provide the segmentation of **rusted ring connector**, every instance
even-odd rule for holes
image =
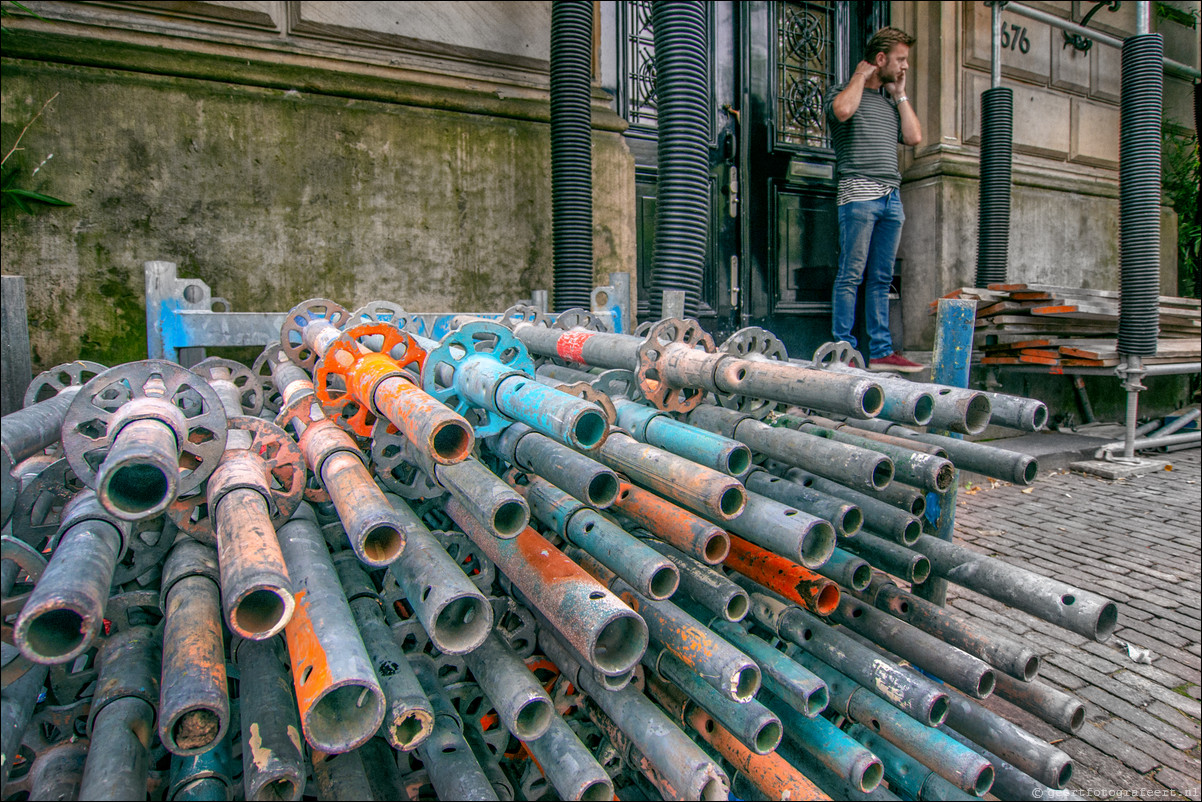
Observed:
[[[326,351],[331,343],[341,335],[341,328],[351,320],[351,313],[335,301],[313,297],[298,304],[286,314],[284,323],[281,328],[280,346],[292,363],[308,371],[313,371],[317,361]]]
[[[146,792],[149,769],[149,747],[153,739],[156,708],[159,696],[158,680],[160,675],[160,636],[149,626],[135,626],[113,635],[101,651],[99,676],[88,719],[87,730],[91,742],[80,790],[80,799],[126,800],[143,798]]]
[[[290,574],[294,578],[296,608],[285,630],[295,688],[305,738],[314,748],[324,752],[338,754],[359,747],[376,733],[384,719],[385,698],[345,597],[322,535],[307,505],[302,505],[297,514],[278,531],[279,539]]]
[[[431,734],[434,716],[433,710],[397,641],[386,623],[376,588],[352,553],[343,551],[335,555],[333,559],[365,647],[374,667],[386,700],[386,709],[382,731],[390,746],[399,751],[413,750]]]
[[[159,738],[171,753],[183,756],[200,755],[225,738],[230,716],[219,592],[219,571],[216,551],[211,547],[181,536],[164,564],[160,605],[164,613],[163,666],[160,699]]]
[[[638,663],[648,643],[646,623],[602,585],[531,528],[527,528],[515,538],[502,540],[494,537],[455,500],[451,499],[445,507],[449,515],[483,552],[517,587],[526,599],[542,613],[580,655],[584,655],[591,665],[604,673],[614,675],[624,673]]]
[[[79,479],[97,492],[100,502],[114,515],[128,521],[160,515],[176,497],[194,490],[214,471],[226,445],[226,415],[221,401],[207,381],[173,363],[158,359],[124,364],[98,374],[83,387],[71,402],[63,423],[62,436],[65,455]]]
[[[598,460],[642,485],[701,515],[716,521],[729,521],[743,512],[746,502],[746,495],[742,484],[734,478],[653,446],[640,443],[620,430],[613,430],[597,453]]]
[[[315,390],[319,399],[328,409],[341,409],[350,401],[356,402],[360,409],[346,422],[354,432],[363,437],[371,436],[374,415],[388,420],[411,442],[425,459],[424,469],[433,464],[448,464],[460,461],[471,453],[475,438],[471,425],[461,416],[430,396],[418,386],[426,352],[410,335],[387,323],[352,326],[330,344],[314,374]],[[379,350],[368,350],[362,341],[381,339]],[[331,386],[330,376],[336,376],[341,388]]]
[[[479,321],[469,323],[447,335],[439,346],[428,353],[422,373],[422,386],[425,391],[461,414],[471,411],[480,417],[476,429],[477,436],[484,437],[499,433],[510,420],[523,422],[545,435],[574,448],[587,451],[596,447],[605,437],[608,425],[599,407],[582,399],[563,393],[536,380],[534,366],[523,344],[506,327],[490,322]]]
[[[400,522],[365,466],[363,455],[349,435],[326,417],[315,397],[310,394],[298,394],[287,401],[276,422],[283,428],[293,425],[302,430],[299,439],[301,450],[310,469],[320,480],[336,509],[352,547],[361,561],[373,567],[385,567],[400,556],[406,544]]]
[[[489,442],[497,453],[516,468],[541,476],[562,490],[592,507],[605,508],[612,504],[618,492],[618,478],[613,471],[600,463],[561,444],[521,423],[513,423],[497,438]]]
[[[79,492],[63,511],[61,524],[50,561],[19,615],[14,631],[14,641],[24,657],[36,663],[55,664],[71,661],[88,649],[100,633],[115,569],[129,544],[132,529],[128,523],[115,518],[104,509],[91,490]]]
[[[243,786],[247,799],[253,802],[294,802],[302,798],[307,774],[296,704],[283,660],[283,648],[279,637],[263,641],[235,640],[230,652],[239,669],[240,713],[242,738]]]
[[[494,613],[487,599],[406,503],[397,496],[385,494],[401,519],[407,540],[406,552],[387,569],[404,594],[415,615],[435,646],[446,654],[460,654],[472,651],[480,645],[493,627]]]

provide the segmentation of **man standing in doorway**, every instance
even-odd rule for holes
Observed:
[[[904,219],[901,199],[897,144],[918,145],[922,137],[921,126],[906,93],[909,51],[916,39],[897,28],[885,27],[873,35],[866,47],[865,60],[860,62],[850,80],[830,91],[825,106],[836,154],[838,186],[837,195],[840,252],[838,273],[834,284],[832,332],[835,339],[857,344],[853,333],[858,286],[864,282],[870,371],[918,372],[924,368],[895,352],[889,326],[888,294]]]

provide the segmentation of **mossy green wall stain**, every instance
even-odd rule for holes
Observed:
[[[200,278],[238,310],[281,311],[308,297],[331,297],[351,307],[379,298],[398,302],[414,311],[499,309],[552,284],[549,131],[544,123],[288,91],[5,59],[0,97],[8,143],[10,122],[29,118],[45,96],[61,92],[51,109],[25,137],[29,160],[53,151],[56,157],[39,176],[46,191],[77,204],[33,217],[4,215],[4,273],[26,275],[38,368],[82,356],[109,363],[145,356],[142,262],[156,258],[178,262],[181,276]],[[598,133],[594,166],[600,183],[620,190],[598,207],[598,228],[617,231],[634,226],[624,188],[632,183],[630,154],[617,134]]]

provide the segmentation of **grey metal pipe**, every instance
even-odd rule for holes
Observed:
[[[679,573],[679,593],[696,604],[727,621],[739,621],[745,617],[749,608],[749,598],[746,591],[731,581],[724,575],[668,544],[648,537],[642,541],[675,564]],[[672,598],[679,600],[675,593]]]
[[[854,537],[860,530],[863,523],[863,514],[855,505],[819,491],[774,475],[763,469],[755,468],[745,478],[745,486],[749,490],[829,521],[835,529],[836,535],[840,538]]]
[[[494,633],[490,633],[481,645],[465,655],[465,659],[475,678],[493,704],[503,725],[518,740],[528,742],[542,737],[557,717],[550,697],[522,660]]]
[[[589,802],[597,802],[614,799],[614,792],[612,782],[602,766],[558,713],[552,712],[549,725],[543,735],[526,743],[537,764],[562,799]]]
[[[1001,42],[1002,24],[1001,19],[1002,3],[991,3],[991,53],[990,82],[991,88],[998,88],[1001,84]]]
[[[287,802],[301,799],[305,788],[307,771],[301,741],[295,734],[301,729],[288,671],[283,662],[283,645],[279,636],[263,641],[239,640],[232,647],[232,654],[240,672],[240,708],[243,772],[243,794],[253,802]]]

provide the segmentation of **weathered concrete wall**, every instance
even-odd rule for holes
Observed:
[[[22,185],[74,202],[71,208],[40,208],[32,218],[9,208],[3,212],[3,273],[26,275],[35,370],[80,357],[110,364],[145,357],[142,261],[159,258],[179,262],[181,275],[201,278],[239,310],[282,310],[310,296],[328,296],[351,308],[376,298],[393,299],[412,311],[497,309],[552,285],[549,136],[546,123],[287,90],[39,62],[5,60],[0,94],[5,151],[47,97],[60,95],[28,132],[8,166],[22,173]],[[594,138],[595,202],[598,279],[634,264],[633,164],[620,134],[597,131]],[[49,153],[54,157],[29,177]]]

